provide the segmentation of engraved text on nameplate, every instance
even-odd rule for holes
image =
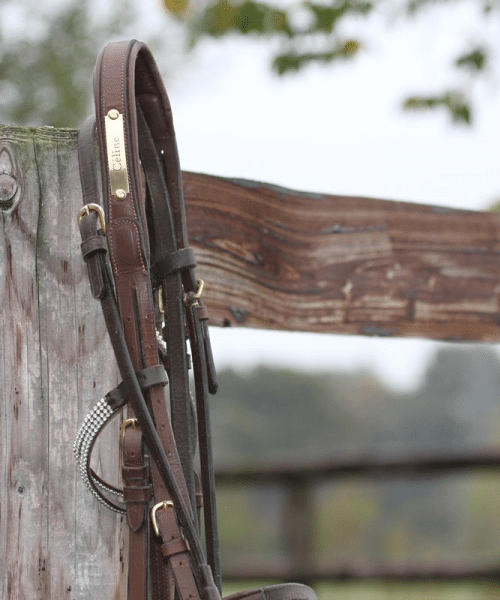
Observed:
[[[111,194],[122,200],[125,198],[129,191],[127,162],[126,157],[124,135],[123,115],[115,110],[111,110],[105,117],[105,126],[108,166],[111,189]]]

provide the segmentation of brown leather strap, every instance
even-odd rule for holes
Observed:
[[[123,393],[128,393],[129,398],[137,408],[142,419],[147,425],[145,432],[151,434],[152,424],[148,425],[148,413],[142,415],[141,400],[142,396],[137,376],[133,371],[121,326],[121,322],[114,299],[112,286],[110,284],[106,266],[99,255],[89,257],[88,262],[96,261],[98,265],[89,266],[89,272],[99,265],[103,268],[102,277],[106,283],[101,301],[106,322],[117,360],[124,381],[118,388],[109,394],[113,405],[120,406],[123,401]],[[91,236],[97,235],[96,223],[98,214],[93,210],[83,210],[80,222],[80,228],[84,239],[87,234]],[[151,449],[155,449],[154,455],[159,465],[166,460],[161,458],[154,436],[149,435],[148,443]],[[180,495],[177,491],[174,497],[178,509],[182,508],[182,501]],[[190,573],[191,583],[184,589],[194,589],[192,573]],[[167,487],[159,495],[163,498],[168,497]],[[165,481],[170,481],[167,468],[167,475],[162,477],[159,486],[163,485],[163,477],[166,477]],[[170,577],[169,573],[163,579],[167,586]],[[159,578],[157,577],[156,583],[159,590],[163,584],[159,585]],[[190,562],[183,559],[182,563],[185,567]],[[190,528],[184,525],[187,534]],[[174,527],[179,527],[174,519]],[[196,594],[189,593],[196,599]],[[154,599],[159,598],[155,592]],[[143,560],[136,564],[144,564]],[[178,517],[183,517],[181,511]],[[178,581],[184,581],[179,576]],[[176,487],[171,487],[173,492]],[[153,553],[156,557],[159,553]]]
[[[106,410],[117,409],[128,401],[130,420],[123,429],[123,496],[130,533],[129,600],[174,600],[176,590],[181,600],[220,600],[220,577],[207,393],[217,391],[207,325],[208,314],[201,298],[202,289],[193,272],[196,262],[188,243],[180,171],[169,102],[151,54],[145,45],[133,41],[109,44],[100,55],[95,70],[96,114],[106,219],[95,204],[81,213],[82,253],[87,263],[92,292],[100,300],[123,383],[110,394]],[[311,589],[295,584],[259,588],[231,596],[231,600],[316,600]],[[82,187],[86,201],[99,202],[89,123],[85,123],[81,131],[84,151],[80,155]],[[203,495],[198,492],[198,481],[192,469],[196,420],[198,427]],[[200,544],[197,510],[201,505],[202,495],[209,564],[205,563]],[[188,372],[190,361],[185,348],[188,336],[192,353],[196,394],[196,418],[189,391]],[[164,391],[167,381],[163,367],[168,371],[172,426],[167,412]],[[157,346],[158,329],[162,330],[160,352]],[[149,520],[149,510],[153,495],[155,504]],[[113,276],[107,267],[110,254]],[[152,459],[149,465],[144,440]],[[158,301],[166,312],[163,319]],[[156,536],[150,539],[152,525]],[[154,577],[150,586],[149,569]]]
[[[120,406],[123,400],[123,391],[127,396],[136,412],[139,423],[144,426],[143,430],[149,449],[154,460],[153,466],[161,471],[161,485],[166,481],[166,489],[173,499],[179,521],[182,525],[183,530],[191,541],[191,547],[197,566],[197,590],[204,589],[204,594],[214,598],[218,597],[217,590],[212,589],[210,570],[205,568],[199,545],[199,539],[194,531],[168,463],[167,457],[156,432],[140,388],[137,375],[134,371],[130,358],[122,326],[121,320],[115,300],[106,264],[97,255],[88,260],[95,260],[103,267],[102,278],[105,283],[104,292],[101,301],[104,316],[119,368],[123,378],[123,383],[115,390],[109,394],[113,405]],[[89,228],[89,235],[96,235],[96,224],[97,216],[94,210],[83,210],[80,222],[80,229],[84,238]],[[168,574],[163,581],[168,583]],[[183,561],[184,567],[188,561]],[[159,553],[153,553],[156,557]],[[194,577],[195,573],[190,574]]]
[[[161,87],[161,82],[149,50],[137,41],[109,44],[100,55],[95,70],[95,83],[97,130],[100,143],[104,204],[106,212],[107,236],[114,276],[116,292],[125,334],[135,371],[159,365],[156,342],[155,315],[149,272],[149,253],[145,212],[145,200],[140,185],[141,166],[139,157],[136,103],[136,78],[144,93],[150,92],[157,96]],[[170,434],[163,392],[161,388],[152,388],[150,400],[157,424],[161,423],[159,432],[164,446],[170,453],[169,460],[186,502],[188,502],[187,490],[173,438]],[[109,130],[112,119],[107,115],[116,110],[124,124],[114,137],[120,142],[119,137],[123,131],[123,146],[124,154],[119,156],[128,188],[125,198],[118,197],[116,188],[112,185],[109,164],[113,162],[114,146],[108,147],[106,136],[106,118]],[[164,118],[159,118],[158,123],[164,122]]]
[[[136,426],[126,427],[123,436],[123,460],[122,475],[124,482],[124,499],[126,503],[126,513],[127,523],[130,529],[128,588],[128,595],[129,599],[142,598],[147,599],[149,586],[149,541],[148,537],[149,533],[149,505],[152,495],[148,465],[144,455],[142,433]]]
[[[207,321],[208,317],[206,309],[192,293],[187,295],[185,299],[186,309],[186,318],[193,355],[193,361],[196,397],[198,428],[198,434],[201,451],[201,478],[204,500],[204,514],[205,532],[207,540],[207,559],[212,568],[216,586],[220,590],[222,586],[219,553],[215,490],[215,477],[212,456],[211,431],[207,397],[208,385],[208,378],[206,357],[207,339]]]
[[[101,170],[103,174],[103,193],[107,218],[107,236],[117,297],[126,340],[135,371],[159,367],[155,325],[156,319],[149,273],[150,265],[148,230],[146,220],[146,201],[141,189],[141,167],[139,156],[136,98],[145,97],[144,104],[156,120],[158,130],[168,137],[172,137],[171,119],[164,119],[168,101],[151,55],[145,46],[137,42],[126,42],[108,45],[98,59],[95,74],[97,131],[101,150]],[[166,408],[162,385],[152,384],[147,393],[157,429],[184,502],[187,507],[194,506],[194,481],[191,474],[191,449],[184,449],[185,463],[183,470],[170,424]],[[171,377],[171,382],[181,382],[171,393],[188,394],[185,336],[182,320],[182,301],[183,293],[179,277],[175,273],[178,289],[168,296],[181,303],[181,309],[172,307],[171,314],[178,315],[178,323],[172,327],[173,342],[169,345],[169,365],[181,376]],[[199,594],[190,563],[189,549],[187,546],[180,552],[169,557],[181,598],[198,598]],[[158,523],[164,541],[182,537],[176,519],[160,516]],[[157,469],[153,465],[153,477],[155,501],[160,502],[170,498],[167,488]],[[187,427],[188,418],[183,414],[180,428]],[[185,242],[184,230],[181,226],[180,242]],[[172,150],[167,140],[163,152]],[[182,350],[171,352],[170,347]],[[177,402],[174,406],[182,406],[182,402]],[[180,363],[178,368],[171,366]]]
[[[123,458],[122,475],[124,482],[123,496],[126,503],[126,512],[127,522],[132,532],[137,532],[144,528],[149,518],[149,505],[153,495],[150,480],[149,466],[144,454],[142,433],[138,427],[133,426],[126,428],[123,434]]]

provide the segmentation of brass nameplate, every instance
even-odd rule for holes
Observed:
[[[105,117],[105,129],[107,150],[108,166],[111,189],[111,194],[117,197],[120,200],[124,200],[129,191],[127,162],[125,149],[124,132],[123,115],[116,110],[112,108]]]

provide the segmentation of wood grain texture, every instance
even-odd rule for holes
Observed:
[[[500,214],[458,210],[392,201],[303,193],[249,181],[233,181],[186,172],[184,177],[190,235],[200,261],[200,272],[207,283],[206,296],[213,324],[301,331],[387,336],[415,336],[433,339],[495,341],[500,339],[499,299],[500,285]]]
[[[0,597],[11,600],[46,600],[50,598],[78,600],[110,600],[118,597],[124,588],[123,548],[125,543],[124,529],[116,515],[99,505],[87,492],[77,475],[72,453],[72,445],[79,424],[90,407],[117,382],[117,374],[98,303],[90,297],[85,269],[80,256],[76,215],[81,203],[75,148],[75,133],[71,131],[14,129],[3,128],[0,137],[0,162],[5,170],[6,154],[19,184],[13,207],[1,212],[0,267],[3,284],[0,289],[2,340],[0,347],[1,405],[0,412],[2,486],[0,492]],[[116,482],[117,431],[97,452],[103,467]]]

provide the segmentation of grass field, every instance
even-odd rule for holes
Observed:
[[[411,584],[334,584],[320,584],[314,588],[320,600],[500,600],[500,582],[498,585],[477,583],[472,582],[465,584],[431,583]],[[228,585],[224,586],[224,595],[259,586],[255,582],[248,584]]]
[[[500,599],[500,585],[471,584],[457,584],[433,583],[404,585],[399,584],[368,584],[322,585],[317,587],[316,591],[320,600],[430,600],[495,600]]]

